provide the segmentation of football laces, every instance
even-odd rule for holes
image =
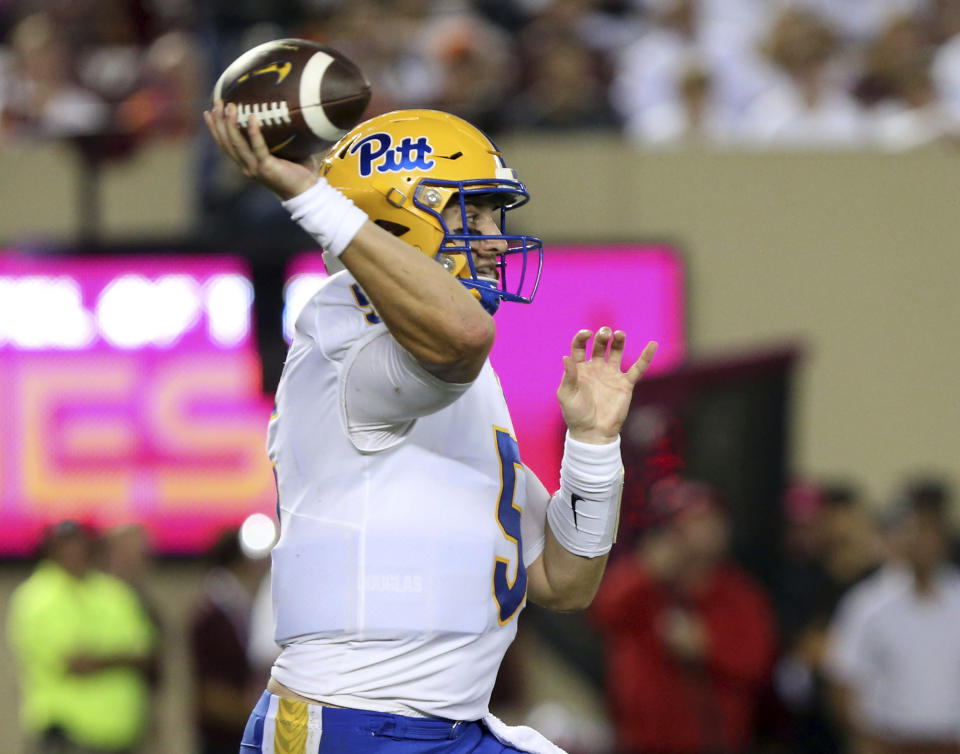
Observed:
[[[261,126],[269,126],[292,123],[287,103],[284,101],[279,102],[243,104],[238,106],[238,124],[245,128],[251,114],[255,114]]]

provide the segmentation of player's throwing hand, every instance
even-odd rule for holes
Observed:
[[[601,444],[615,441],[628,412],[634,387],[643,375],[656,353],[658,343],[650,341],[634,364],[625,373],[621,368],[626,334],[619,330],[614,332],[608,327],[603,327],[596,333],[590,358],[586,354],[588,340],[594,335],[592,331],[582,329],[573,338],[570,355],[563,357],[564,371],[557,395],[571,437],[582,442]]]
[[[271,154],[262,135],[257,116],[252,114],[248,120],[245,137],[238,123],[237,106],[232,103],[225,106],[221,100],[217,100],[212,110],[204,112],[204,120],[218,147],[238,165],[245,175],[257,181],[285,200],[298,195],[310,188],[317,180],[316,166],[313,157],[302,163],[281,159]]]

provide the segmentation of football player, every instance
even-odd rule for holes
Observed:
[[[245,733],[242,752],[352,752],[559,752],[530,728],[508,728],[487,712],[498,667],[516,632],[516,619],[527,598],[545,607],[564,610],[587,607],[595,594],[616,529],[623,478],[618,436],[636,385],[653,357],[657,344],[650,342],[636,362],[622,369],[625,333],[607,328],[575,333],[557,394],[567,431],[559,490],[552,496],[523,464],[502,390],[487,357],[494,340],[493,314],[502,302],[530,302],[539,279],[542,245],[536,237],[506,234],[505,215],[528,200],[528,192],[488,137],[460,118],[432,110],[397,111],[361,123],[328,151],[317,168],[272,157],[253,117],[241,132],[234,107],[217,102],[205,118],[216,143],[243,171],[278,195],[295,220],[318,241],[332,276],[299,314],[268,431],[268,451],[277,473],[281,535],[272,555],[276,639],[283,649]]]

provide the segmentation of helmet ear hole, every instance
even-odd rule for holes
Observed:
[[[403,224],[383,219],[376,219],[374,223],[393,235],[398,237],[402,236],[410,230],[409,226],[402,225]]]
[[[345,158],[351,146],[356,142],[356,137],[346,143],[342,149],[337,156],[341,160]]]

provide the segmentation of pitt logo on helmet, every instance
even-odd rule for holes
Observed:
[[[384,173],[417,170],[428,170],[434,167],[435,161],[426,156],[434,151],[425,135],[417,138],[405,137],[394,147],[391,135],[381,132],[372,134],[360,140],[351,146],[349,154],[358,154],[360,176],[364,178],[372,176],[374,168],[378,173]]]

